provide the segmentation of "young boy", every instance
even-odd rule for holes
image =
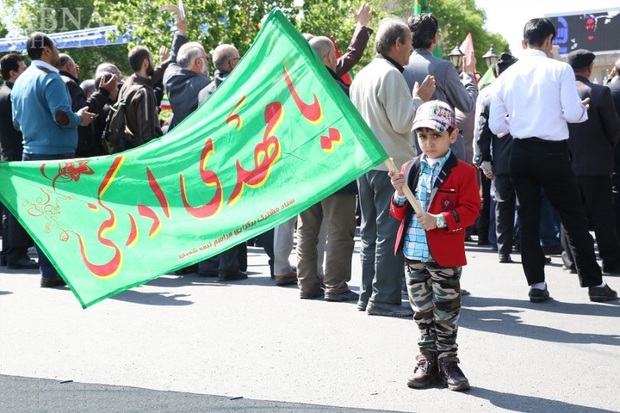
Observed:
[[[447,384],[449,389],[457,391],[469,390],[470,384],[458,365],[456,337],[457,333],[457,323],[461,306],[460,281],[462,266],[466,264],[464,244],[466,226],[473,225],[481,209],[475,168],[457,159],[449,147],[457,138],[459,132],[456,128],[454,112],[450,106],[440,101],[429,101],[419,107],[413,125],[418,137],[418,142],[423,154],[404,164],[401,172],[388,172],[395,190],[390,209],[391,216],[401,221],[396,241],[396,250],[403,249],[407,268],[407,285],[410,304],[415,312],[414,319],[420,331],[419,347],[420,351],[412,377],[407,381],[410,388],[427,388],[439,375]],[[415,215],[403,192],[404,185],[409,186],[425,213]]]

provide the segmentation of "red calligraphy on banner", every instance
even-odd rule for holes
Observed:
[[[200,174],[202,181],[207,187],[211,187],[215,186],[215,193],[210,201],[203,205],[195,207],[190,204],[188,199],[184,176],[180,174],[180,188],[182,200],[185,208],[188,213],[195,218],[202,219],[206,219],[215,215],[221,210],[223,202],[223,192],[221,183],[214,171],[206,170],[209,156],[215,151],[213,140],[209,137],[203,148],[200,158]]]
[[[237,182],[228,200],[228,204],[232,205],[240,199],[245,185],[255,188],[264,184],[268,178],[271,169],[280,156],[281,152],[280,141],[273,134],[281,123],[284,116],[284,110],[280,102],[271,102],[265,109],[265,121],[267,125],[263,136],[263,140],[255,146],[254,153],[254,170],[247,170],[242,167],[239,160],[236,161],[237,175]]]
[[[303,102],[296,90],[286,68],[283,68],[284,75],[286,83],[288,87],[292,97],[303,116],[311,123],[316,124],[322,122],[322,109],[319,101],[316,94],[312,94],[314,99],[312,104],[307,104]]]
[[[246,102],[246,96],[243,96],[240,100],[235,106],[230,113],[226,120],[226,123],[229,124],[236,122],[236,129],[239,130],[241,129],[243,125],[243,121],[239,114],[236,113],[239,108]]]

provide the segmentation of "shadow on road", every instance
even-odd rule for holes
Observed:
[[[597,344],[620,346],[620,335],[606,335],[590,333],[575,333],[538,325],[527,324],[522,321],[520,315],[524,310],[515,307],[530,308],[529,303],[517,300],[470,297],[465,298],[459,322],[460,327],[510,336],[516,336],[545,341],[562,343]],[[590,311],[598,310],[595,315],[600,316],[617,317],[618,311],[618,306],[579,305],[555,302],[548,307],[554,307],[556,312],[569,314],[590,315]],[[505,307],[494,309],[479,309],[475,307]],[[550,308],[549,312],[555,311]]]
[[[546,399],[538,397],[529,396],[500,392],[495,391],[482,388],[474,388],[468,394],[478,398],[487,400],[495,406],[512,411],[519,412],[538,412],[589,413],[613,413],[613,410],[609,410],[567,403],[561,401]]]
[[[539,310],[548,313],[556,313],[580,315],[581,316],[585,315],[601,317],[618,317],[620,304],[618,300],[605,303],[588,304],[578,303],[565,303],[553,299],[543,303],[532,303],[524,298],[523,300],[502,298],[478,297],[471,295],[463,298],[463,307],[471,308],[474,307],[508,307],[521,308],[529,310]]]

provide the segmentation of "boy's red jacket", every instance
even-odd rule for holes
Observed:
[[[438,265],[445,267],[453,267],[466,265],[466,261],[464,244],[465,240],[465,229],[474,224],[479,214],[481,204],[475,168],[471,165],[459,160],[452,153],[446,162],[434,184],[431,194],[429,213],[434,214],[442,214],[447,224],[447,228],[438,228],[425,232],[431,256]],[[405,232],[414,213],[413,209],[408,201],[401,207],[397,206],[392,198],[390,214],[395,218],[401,221],[396,240],[395,253],[403,248]],[[402,171],[408,185],[414,193],[418,182],[420,165],[420,155],[402,166]]]

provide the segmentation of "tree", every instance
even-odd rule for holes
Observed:
[[[184,4],[187,11],[188,27],[188,36],[191,40],[201,42],[206,50],[213,50],[218,44],[225,43],[234,44],[242,54],[248,49],[259,30],[261,21],[270,10],[277,7],[283,10],[298,10],[293,5],[293,0],[271,0],[260,2],[245,0],[186,0]],[[171,46],[175,17],[170,11],[160,11],[160,7],[169,4],[177,4],[168,0],[156,0],[152,2],[145,2],[141,0],[129,0],[117,1],[95,0],[94,4],[101,15],[106,17],[105,24],[115,24],[121,33],[131,33],[131,45],[140,44],[155,52],[161,46]]]
[[[486,17],[485,11],[476,7],[475,0],[433,0],[431,4],[431,12],[439,21],[440,46],[445,57],[456,46],[460,46],[469,32],[472,34],[477,62],[477,68],[480,73],[484,73],[488,69],[482,57],[489,49],[491,45],[500,53],[509,51],[509,44],[500,34],[487,32],[483,28]],[[406,20],[412,14],[412,1],[394,0],[389,0],[382,4],[383,9]]]
[[[46,33],[57,33],[97,27],[103,25],[101,17],[96,11],[92,0],[33,0],[29,1],[13,0],[6,0],[5,5],[14,15],[12,22],[19,31],[18,35],[27,35],[35,31],[40,31]],[[68,49],[59,51],[68,53],[80,67],[80,77],[84,79],[93,77],[97,65],[105,61],[117,63],[125,73],[128,69],[126,45],[115,45],[112,46]]]
[[[51,33],[112,24],[117,26],[120,35],[130,35],[130,45],[110,46],[98,48],[72,49],[68,51],[81,67],[83,75],[90,76],[99,62],[108,61],[116,63],[125,73],[129,72],[127,60],[127,48],[137,44],[144,45],[156,54],[160,46],[170,46],[173,37],[175,15],[168,11],[160,11],[161,6],[177,3],[171,0],[156,0],[149,2],[142,0],[0,0],[12,9],[15,24],[23,35],[36,30]],[[355,23],[349,11],[350,5],[357,6],[361,3],[350,3],[340,0],[305,0],[301,2],[290,0],[184,0],[187,13],[189,39],[202,43],[207,51],[213,50],[218,44],[227,43],[234,44],[242,54],[249,48],[260,28],[262,19],[274,8],[279,8],[300,31],[334,37],[341,51],[345,51],[351,37]],[[492,44],[497,51],[508,51],[508,44],[499,34],[487,33],[482,27],[486,17],[484,11],[476,7],[474,0],[434,0],[430,8],[439,20],[442,51],[446,55],[471,32],[474,40],[479,72],[485,72],[486,68],[482,56]],[[370,26],[376,28],[383,17],[394,15],[407,19],[412,13],[412,3],[408,0],[369,0],[374,9]],[[360,65],[367,64],[375,52],[372,38]]]

